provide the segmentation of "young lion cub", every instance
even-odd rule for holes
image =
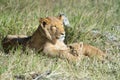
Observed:
[[[100,60],[104,60],[104,59],[106,55],[104,52],[97,48],[93,46],[86,44],[85,44],[82,42],[78,43],[73,43],[68,45],[69,49],[70,47],[71,52],[69,53],[71,53],[75,56],[82,56],[82,55],[90,57],[97,56]]]

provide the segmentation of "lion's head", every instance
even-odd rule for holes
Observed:
[[[73,43],[68,45],[69,49],[70,47],[71,54],[75,55],[73,56],[77,56],[81,55],[83,48],[83,42],[79,42],[81,43]]]
[[[40,25],[38,29],[42,32],[44,36],[46,36],[47,39],[51,41],[53,41],[57,39],[63,41],[65,37],[65,33],[62,19],[55,17],[48,17],[44,18],[40,18],[39,23],[40,21]],[[55,43],[54,41],[53,43]]]

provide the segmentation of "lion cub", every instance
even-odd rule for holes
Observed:
[[[86,44],[85,44],[82,42],[78,43],[73,43],[68,45],[69,49],[70,47],[71,52],[69,53],[71,53],[75,56],[80,56],[80,57],[84,55],[85,56],[91,57],[95,56],[99,58],[100,60],[104,60],[104,59],[106,55],[104,52],[97,48],[93,46]]]

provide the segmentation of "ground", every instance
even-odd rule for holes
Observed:
[[[1,44],[0,47],[0,80],[13,80],[15,75],[19,74],[23,74],[34,71],[37,72],[43,73],[50,70],[52,72],[48,75],[43,77],[43,79],[48,80],[119,80],[120,78],[120,24],[120,0],[0,0],[0,41],[8,34],[16,34],[31,35],[36,29],[38,27],[39,21],[38,21],[40,17],[52,16],[56,16],[60,13],[64,13],[68,17],[70,21],[71,27],[66,30],[67,31],[66,35],[66,41],[68,44],[70,43],[83,41],[84,42],[95,46],[101,49],[106,52],[108,56],[108,61],[107,59],[104,63],[100,61],[99,61],[95,58],[90,58],[86,57],[82,60],[75,64],[70,63],[69,64],[67,60],[64,60],[56,58],[52,58],[41,55],[40,54],[28,49],[24,54],[20,54],[23,53],[19,47],[15,52],[14,54],[12,50],[11,49],[10,55],[5,55],[3,51]]]

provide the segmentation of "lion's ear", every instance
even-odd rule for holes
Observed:
[[[58,17],[58,19],[62,21],[63,23],[64,18],[63,14],[60,14]]]
[[[45,26],[45,25],[50,23],[50,20],[47,18],[40,18],[39,21],[40,25],[42,22],[43,26]]]
[[[40,18],[39,22],[41,26],[42,29],[44,30],[45,27],[47,23],[45,23],[47,22],[42,19],[44,18]]]
[[[45,19],[41,18],[40,17],[39,22],[44,28],[47,23]]]
[[[40,17],[39,22],[42,28],[45,28],[46,25],[50,23],[50,21],[46,18],[41,18]]]

